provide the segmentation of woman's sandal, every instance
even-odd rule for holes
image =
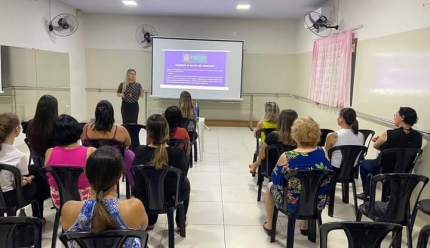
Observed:
[[[265,225],[266,224],[268,223],[266,222],[263,224],[263,228],[269,236],[271,236],[272,230],[266,228]]]
[[[300,228],[300,231],[303,236],[308,236],[309,234],[309,230],[304,230]]]
[[[146,229],[146,231],[152,231],[154,229],[154,225],[150,226],[149,224]]]
[[[251,171],[250,169],[249,173],[253,176],[251,177],[255,177],[256,173],[256,171]],[[249,164],[249,168],[251,169],[252,165],[253,164]]]

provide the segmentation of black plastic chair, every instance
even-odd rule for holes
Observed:
[[[427,248],[428,241],[430,234],[430,225],[425,225],[421,230],[418,237],[417,248]]]
[[[182,173],[179,169],[168,166],[161,169],[157,169],[153,166],[147,165],[138,165],[133,167],[132,170],[135,181],[135,196],[142,201],[148,214],[167,214],[168,226],[169,248],[174,248],[175,245],[174,240],[174,218],[173,218],[175,209],[181,212],[180,229],[180,237],[186,237],[185,214],[183,203],[179,201],[180,193],[180,188]],[[165,179],[168,174],[171,174],[175,176],[177,181],[175,197],[167,201],[165,193]]]
[[[257,201],[260,201],[261,199],[262,190],[263,186],[264,178],[268,178],[270,182],[271,180],[271,174],[276,165],[279,158],[283,152],[292,150],[296,148],[296,147],[289,146],[283,145],[270,145],[266,147],[265,155],[265,159],[261,161],[261,165],[258,167],[257,178],[258,192],[257,197]]]
[[[256,144],[256,149],[254,153],[253,160],[254,163],[257,159],[257,155],[258,156],[260,150],[260,146],[261,134],[264,133],[266,138],[271,132],[272,132],[276,130],[275,128],[261,128],[255,132]]]
[[[354,202],[355,214],[356,215],[358,210],[357,207],[356,186],[354,177],[357,172],[359,168],[358,164],[367,147],[363,146],[347,145],[349,146],[339,146],[331,148],[327,153],[331,161],[333,152],[337,151],[341,153],[342,158],[340,166],[336,173],[335,182],[331,188],[330,197],[330,202],[328,210],[328,215],[333,218],[336,183],[342,183],[342,202],[349,203],[349,184],[352,184]]]
[[[385,238],[390,231],[394,234],[392,240],[394,240],[398,237],[401,237],[402,230],[402,226],[397,224],[366,222],[332,222],[323,224],[320,229],[320,248],[328,248],[328,235],[330,231],[342,229],[345,233],[347,237],[348,241],[348,248],[380,248],[381,243]]]
[[[279,208],[275,206],[274,211],[273,220],[272,218],[271,238],[270,242],[275,242],[276,226],[278,215],[278,210],[288,216],[287,238],[286,247],[289,248],[293,248],[294,242],[294,232],[296,219],[304,220],[308,220],[309,224],[309,231],[308,240],[312,242],[316,242],[316,220],[318,220],[318,225],[321,226],[322,224],[321,214],[322,210],[318,210],[318,205],[319,199],[318,197],[321,186],[329,180],[329,186],[330,188],[334,180],[335,172],[328,170],[308,170],[304,171],[300,171],[289,173],[284,176],[284,183],[283,208]],[[288,185],[288,181],[293,178],[297,178],[300,180],[301,188],[300,198],[299,199],[297,208],[294,212],[290,212],[287,207],[287,194],[289,189]]]
[[[364,129],[359,129],[359,133],[360,132],[363,134],[365,143],[364,144],[364,145],[367,149],[365,154],[363,154],[363,156],[364,158],[370,145],[372,139],[375,134],[375,132],[374,130]]]
[[[390,173],[411,173],[419,157],[422,153],[422,149],[418,148],[391,148],[385,150],[381,152],[379,162],[379,166],[381,169],[381,174]]]
[[[84,140],[83,145],[89,147],[99,148],[103,146],[111,146],[115,148],[119,151],[123,158],[124,158],[125,147],[123,143],[115,140],[109,139],[91,139],[89,140]],[[127,177],[125,177],[126,181],[126,198],[129,199],[131,195],[131,191],[130,184],[128,181]],[[120,195],[119,181],[117,185],[117,189],[118,199]]]
[[[32,217],[0,217],[0,247],[4,248],[27,247],[42,248],[42,222],[40,219]]]
[[[68,248],[68,242],[76,242],[80,248],[107,248],[105,247],[114,248],[120,248],[124,247],[124,243],[129,239],[138,238],[141,242],[141,247],[143,248],[147,247],[148,235],[144,230],[130,230],[127,229],[123,230],[109,230],[97,233],[89,232],[71,232],[62,234],[60,237],[61,242]]]
[[[139,135],[141,130],[144,129],[146,130],[146,126],[145,125],[137,124],[123,124],[123,125],[127,130],[130,136],[131,140],[131,144],[129,148],[133,151],[140,145],[140,140]]]
[[[32,208],[32,211],[35,211],[40,212],[39,203],[35,200],[31,200],[29,201],[25,200],[23,193],[22,186],[22,178],[20,170],[16,167],[4,164],[0,164],[0,172],[3,170],[9,171],[13,174],[14,178],[15,189],[17,202],[17,206],[7,206],[5,201],[6,209],[12,208],[16,208],[19,209],[31,204]],[[2,195],[3,197],[3,192]]]
[[[317,146],[324,147],[326,140],[328,134],[336,131],[329,129],[320,129],[321,133],[320,140],[317,145]]]
[[[189,160],[190,166],[191,169],[193,166],[193,160],[194,158],[194,161],[197,161],[197,131],[196,133],[197,127],[197,121],[191,118],[183,118],[181,122],[181,127],[185,128],[188,133],[190,138],[190,142],[191,148],[189,157],[191,158]],[[194,157],[193,157],[193,153],[194,153]]]
[[[424,214],[429,215],[430,215],[430,199],[426,199],[418,201],[417,205],[417,209],[424,213]]]
[[[50,173],[54,179],[58,187],[59,194],[60,198],[60,208],[56,210],[53,231],[51,247],[55,248],[56,244],[61,212],[63,205],[68,201],[72,200],[77,201],[82,201],[78,189],[78,181],[79,177],[83,172],[83,168],[70,167],[64,166],[57,166],[53,165],[43,167],[42,170],[45,173]]]
[[[182,150],[187,151],[188,147],[188,142],[187,140],[179,139],[169,139],[168,143],[170,147],[175,147]]]
[[[359,206],[359,210],[357,214],[357,221],[361,220],[363,214],[374,221],[381,222],[386,222],[399,224],[407,227],[408,247],[412,247],[412,230],[417,211],[416,205],[422,191],[429,180],[426,176],[403,173],[390,173],[388,174],[382,174],[374,176],[369,175],[367,180],[368,184],[367,187],[370,191],[370,200],[367,202],[368,196],[365,190],[365,199],[363,204]],[[377,185],[379,183],[389,186],[389,190],[390,196],[389,201],[384,201],[383,195],[381,201],[375,201]],[[416,201],[411,204],[411,196],[420,183],[422,183],[422,185],[418,192]],[[396,243],[396,247],[400,245],[400,243]]]

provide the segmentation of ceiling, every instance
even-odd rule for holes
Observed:
[[[228,18],[244,18],[283,19],[296,19],[302,17],[307,11],[314,10],[328,0],[135,0],[139,6],[125,6],[121,0],[58,0],[77,9],[81,10],[85,13],[110,14],[149,15],[176,16],[186,16]],[[237,11],[235,7],[239,4],[250,4],[251,8],[247,11]]]

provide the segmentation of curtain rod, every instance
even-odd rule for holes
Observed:
[[[350,30],[354,31],[355,30],[363,28],[363,25],[361,24],[359,25],[357,25],[353,27],[341,30],[342,31],[338,31],[339,33],[342,32]]]

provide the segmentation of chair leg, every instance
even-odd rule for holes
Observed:
[[[185,209],[183,204],[180,204],[179,207],[178,211],[180,211],[180,236],[182,237],[186,237],[186,232]]]
[[[295,224],[296,220],[295,217],[291,216],[288,216],[288,220],[287,235],[286,248],[293,248],[294,244],[294,238]]]
[[[401,230],[397,237],[394,237],[396,238],[392,241],[393,245],[392,247],[395,248],[399,248],[401,247],[402,237],[402,233]],[[392,232],[393,238],[395,233],[396,232]]]
[[[343,183],[342,184],[342,199],[343,203],[349,203],[349,183],[347,182]]]
[[[259,167],[258,172],[257,183],[258,187],[257,200],[258,202],[261,201],[262,188],[263,186],[264,177],[261,172],[261,170]]]
[[[56,210],[54,222],[53,232],[51,244],[51,248],[55,248],[56,246],[57,236],[58,234],[58,230],[60,218],[60,210]]]
[[[322,220],[321,215],[319,216],[317,222],[318,220],[318,230],[322,225]]]
[[[308,221],[309,225],[308,224],[309,228],[309,231],[308,240],[315,243],[316,241],[316,220],[310,220]]]
[[[197,140],[193,146],[194,146],[194,161],[196,161],[196,163],[198,159],[197,156]]]
[[[192,160],[193,156],[193,148],[191,148],[190,151],[190,157],[189,162],[190,168],[193,168],[193,158]]]
[[[276,230],[276,225],[278,217],[278,210],[275,205],[274,209],[272,221],[271,236],[270,243],[275,242]]]
[[[410,226],[406,226],[407,238],[407,246],[408,248],[412,248],[413,247],[412,244],[412,228]]]
[[[328,214],[331,217],[333,217],[334,211],[335,192],[336,187],[336,183],[333,184],[335,185],[330,185],[330,189],[328,190],[330,190],[329,199]]]
[[[173,209],[169,209],[167,212],[168,226],[168,246],[169,248],[173,248],[175,247],[174,238],[174,218],[173,214],[174,210]]]
[[[126,199],[130,199],[130,194],[131,196],[130,191],[130,185],[127,177],[125,177],[126,189]]]
[[[353,179],[352,184],[353,194],[354,202],[355,216],[357,216],[358,210],[357,198],[356,187],[355,181]]]
[[[357,221],[361,221],[362,217],[362,213],[359,211],[357,211],[356,220]]]

